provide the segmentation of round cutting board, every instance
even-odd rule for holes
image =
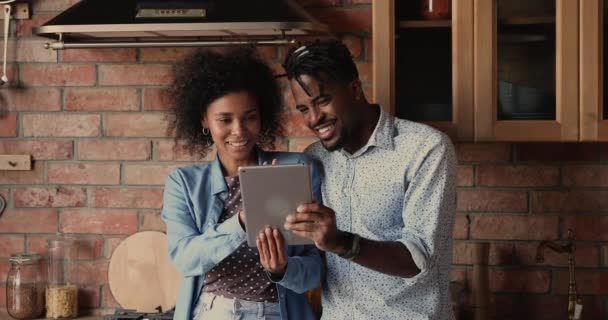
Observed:
[[[175,306],[179,288],[181,281],[181,277],[169,260],[168,251],[168,242],[165,234],[157,231],[145,231],[133,234],[122,241],[114,251],[110,261],[108,273],[108,281],[112,295],[122,308],[129,309],[134,309],[140,312],[157,312],[156,307],[161,306],[163,311],[169,310]]]

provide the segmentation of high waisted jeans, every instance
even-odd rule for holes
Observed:
[[[281,320],[279,302],[256,302],[237,299],[229,299],[207,293],[203,293],[193,313],[195,316],[194,320]]]

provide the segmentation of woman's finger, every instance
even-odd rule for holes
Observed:
[[[270,256],[269,255],[269,249],[267,245],[266,235],[265,237],[264,233],[260,233],[259,238],[260,245],[259,245],[258,249],[260,253],[260,258],[264,257],[264,261],[263,262],[267,265],[263,267],[267,268]]]
[[[265,257],[263,253],[263,250],[261,248],[261,242],[259,238],[260,237],[256,238],[256,246],[259,253],[260,259],[260,261],[262,261],[266,258]]]
[[[267,228],[266,227],[265,234],[267,240],[269,251],[269,257],[270,263],[273,268],[276,266],[277,262],[277,254],[276,250],[277,250],[271,228]]]
[[[285,244],[282,235],[279,230],[275,229],[273,232],[274,237],[278,250],[278,259],[281,265],[287,262],[287,258],[285,252]]]

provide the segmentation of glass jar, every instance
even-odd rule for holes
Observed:
[[[44,296],[45,281],[41,263],[41,256],[37,254],[12,254],[9,259],[11,266],[8,274],[7,281],[6,295],[7,301],[6,305],[8,314],[15,319],[35,319],[43,314],[45,305]]]
[[[74,239],[60,237],[48,240],[48,284],[46,290],[46,306],[47,310],[46,317],[51,319],[70,318],[76,318],[78,314],[78,287],[73,283],[70,271],[73,258],[75,254]]]
[[[421,14],[424,19],[433,20],[451,19],[451,0],[421,0]]]

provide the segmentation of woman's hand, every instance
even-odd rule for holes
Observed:
[[[243,230],[246,231],[245,223],[246,219],[246,215],[244,210],[241,210],[239,213],[239,222]]]
[[[285,273],[287,265],[287,257],[285,253],[285,245],[284,240],[279,230],[266,227],[266,229],[258,235],[256,242],[260,257],[260,262],[265,270],[273,274],[282,276]]]

